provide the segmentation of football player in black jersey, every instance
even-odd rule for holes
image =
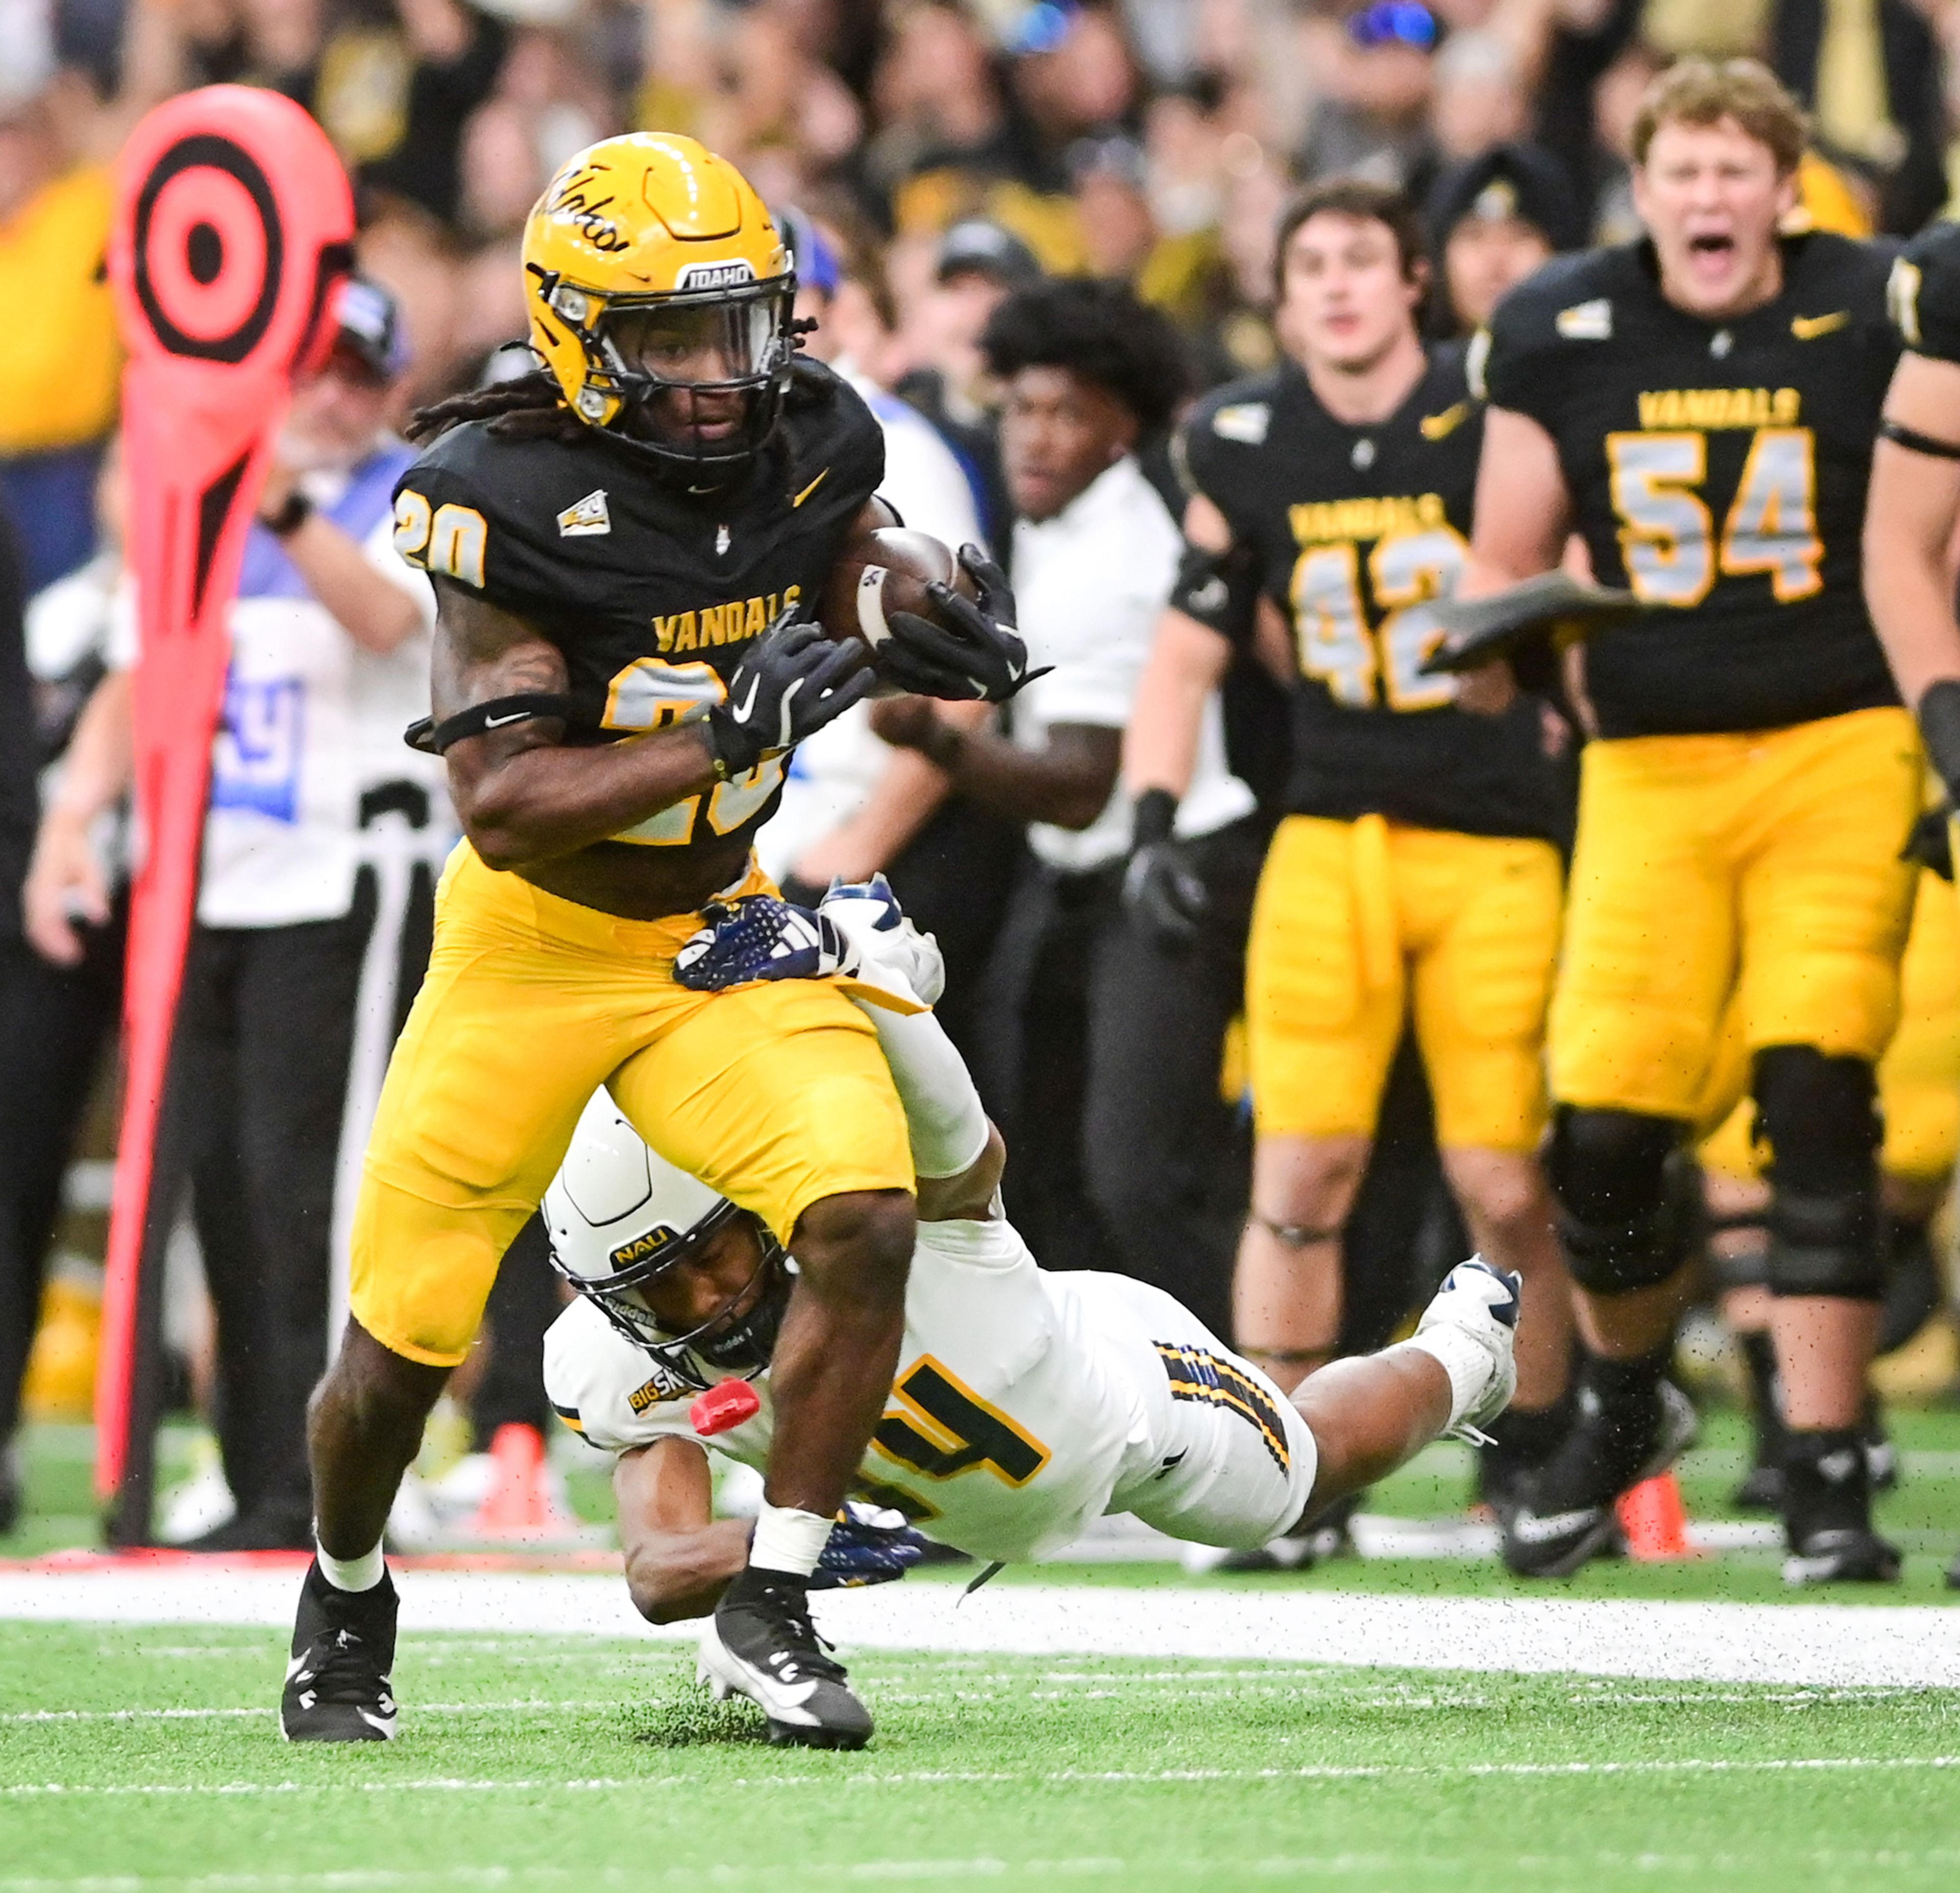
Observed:
[[[377,1739],[391,1734],[394,1592],[381,1563],[382,1528],[428,1407],[471,1343],[504,1250],[539,1201],[587,1099],[602,1082],[650,1143],[759,1217],[794,1255],[799,1273],[775,1350],[781,1411],[749,1569],[729,1590],[711,1630],[728,1661],[803,1699],[800,1741],[857,1747],[871,1724],[809,1624],[804,1587],[883,1404],[896,1359],[915,1213],[906,1125],[873,1034],[835,986],[780,982],[702,993],[676,980],[674,959],[707,905],[762,888],[749,843],[775,803],[788,751],[872,687],[861,645],[826,642],[806,611],[853,537],[892,518],[872,497],[883,472],[883,435],[860,398],[826,370],[794,358],[794,273],[768,213],[738,172],[689,139],[652,133],[606,140],[567,162],[531,214],[522,255],[539,373],[419,417],[427,450],[396,489],[396,548],[434,578],[439,604],[428,745],[444,752],[466,835],[443,878],[430,970],[388,1071],[356,1214],[347,1336],[313,1405],[310,1440],[320,1554],[304,1588],[281,1719],[288,1738]],[[1026,664],[1004,582],[973,554],[986,610],[940,588],[934,620],[894,614],[877,671],[903,689],[969,697],[1010,694]],[[583,1206],[598,1222],[624,1204]]]
[[[1398,195],[1352,179],[1318,186],[1294,203],[1278,231],[1278,324],[1290,355],[1277,370],[1213,393],[1180,433],[1190,550],[1155,646],[1125,750],[1125,776],[1139,798],[1136,879],[1176,871],[1164,843],[1191,771],[1204,704],[1254,623],[1253,594],[1270,601],[1289,624],[1294,710],[1292,776],[1253,911],[1246,1012],[1256,1140],[1251,1209],[1234,1283],[1237,1343],[1288,1388],[1330,1356],[1341,1320],[1340,1233],[1367,1165],[1383,1086],[1409,1012],[1430,1079],[1446,1171],[1481,1253],[1526,1280],[1517,1404],[1500,1426],[1520,1458],[1555,1442],[1569,1341],[1568,1292],[1536,1149],[1546,1122],[1542,1042],[1561,914],[1561,795],[1538,700],[1522,699],[1496,719],[1456,709],[1454,680],[1424,676],[1420,666],[1440,640],[1430,602],[1451,591],[1465,557],[1481,419],[1454,346],[1426,354],[1417,323],[1427,275],[1418,226]]]
[[[1898,1555],[1873,1533],[1859,1425],[1882,1282],[1873,1066],[1895,1029],[1913,871],[1898,858],[1918,811],[1920,757],[1860,598],[1859,539],[1873,439],[1896,349],[1884,315],[1885,253],[1825,232],[1781,236],[1806,132],[1801,113],[1764,67],[1690,59],[1655,81],[1636,122],[1634,187],[1647,238],[1550,263],[1501,304],[1481,353],[1489,400],[1468,593],[1490,591],[1557,566],[1576,530],[1602,582],[1629,587],[1651,610],[1589,642],[1585,682],[1600,738],[1586,748],[1568,918],[1549,1037],[1554,1115],[1549,1163],[1589,1349],[1580,1423],[1507,1520],[1507,1559],[1521,1573],[1564,1573],[1609,1544],[1616,1496],[1670,1461],[1691,1431],[1691,1413],[1663,1377],[1687,1273],[1663,1187],[1663,1169],[1692,1117],[1732,994],[1740,1005],[1771,1191],[1768,1271],[1788,1435],[1784,1510],[1791,1582],[1895,1577]]]

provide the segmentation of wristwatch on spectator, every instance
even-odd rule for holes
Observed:
[[[260,515],[260,523],[275,537],[282,541],[290,539],[314,512],[314,504],[303,490],[295,488],[277,510],[270,515]]]

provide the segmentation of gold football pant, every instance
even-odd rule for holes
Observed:
[[[665,1158],[759,1216],[784,1241],[809,1205],[840,1193],[913,1187],[905,1120],[871,1025],[835,986],[813,981],[763,982],[709,995],[681,989],[671,978],[675,952],[702,923],[695,913],[645,922],[617,918],[542,892],[514,874],[492,872],[466,841],[453,852],[438,891],[434,945],[427,976],[390,1063],[367,1155],[352,1241],[351,1311],[374,1339],[404,1357],[438,1366],[458,1363],[469,1350],[501,1257],[558,1168],[585,1103],[603,1082],[647,1141]],[[765,891],[769,884],[753,870],[742,892]]]
[[[1546,1120],[1542,1031],[1559,936],[1562,878],[1556,849],[1543,840],[1478,836],[1398,826],[1372,814],[1351,822],[1290,816],[1278,829],[1258,885],[1249,945],[1247,1020],[1249,1068],[1257,1127],[1263,1136],[1372,1136],[1382,1088],[1411,1002],[1443,1146],[1523,1152],[1535,1148]]]
[[[1944,1181],[1960,1158],[1960,913],[1952,888],[1929,872],[1920,871],[1901,972],[1900,1025],[1877,1066],[1877,1085],[1885,1133],[1880,1166],[1888,1174],[1933,1184]],[[1750,1061],[1738,1009],[1732,1004],[1723,1025],[1723,1041],[1697,1114],[1698,1127],[1707,1132],[1699,1154],[1704,1168],[1739,1179],[1758,1177],[1766,1155],[1753,1141],[1753,1105],[1746,1095],[1751,1080]]]
[[[1551,1090],[1559,1103],[1694,1120],[1702,1103],[1732,998],[1746,1053],[1786,1044],[1876,1062],[1899,1015],[1899,969],[1916,870],[1897,859],[1919,808],[1921,760],[1912,721],[1903,709],[1880,708],[1764,733],[1612,739],[1589,744],[1583,759],[1577,846],[1550,1036]]]

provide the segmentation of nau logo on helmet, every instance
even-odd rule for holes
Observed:
[[[661,1225],[612,1251],[609,1258],[612,1268],[616,1271],[629,1267],[653,1256],[674,1239],[673,1231]]]
[[[739,258],[716,262],[698,262],[688,264],[678,272],[675,284],[676,292],[717,289],[756,281],[754,269],[746,260]]]

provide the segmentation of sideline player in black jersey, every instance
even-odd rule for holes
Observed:
[[[1825,232],[1780,237],[1806,135],[1802,113],[1755,62],[1685,59],[1650,87],[1635,125],[1634,187],[1647,238],[1551,263],[1499,306],[1482,371],[1489,398],[1468,594],[1491,591],[1556,566],[1576,529],[1598,576],[1656,609],[1587,645],[1585,683],[1601,738],[1586,750],[1570,908],[1549,1037],[1554,1114],[1549,1162],[1589,1352],[1579,1424],[1507,1520],[1507,1560],[1527,1574],[1567,1573],[1610,1541],[1615,1496],[1672,1459],[1692,1429],[1691,1414],[1663,1377],[1687,1276],[1662,1173],[1694,1114],[1732,995],[1740,1005],[1770,1184],[1768,1280],[1789,1436],[1784,1512],[1791,1582],[1895,1577],[1898,1554],[1873,1534],[1859,1425],[1882,1282],[1873,1066],[1895,1029],[1913,872],[1898,858],[1918,811],[1920,755],[1860,598],[1859,537],[1873,439],[1896,349],[1884,317],[1885,253]]]
[[[1237,1343],[1288,1388],[1330,1356],[1341,1319],[1340,1232],[1366,1168],[1382,1091],[1409,1008],[1428,1074],[1446,1171],[1481,1253],[1526,1280],[1517,1403],[1503,1423],[1522,1452],[1548,1444],[1567,1366],[1569,1295],[1535,1151],[1546,1121],[1542,1040],[1560,927],[1561,800],[1538,701],[1522,698],[1495,720],[1454,708],[1455,681],[1420,671],[1441,638],[1430,602],[1452,590],[1465,559],[1481,419],[1454,347],[1426,355],[1417,323],[1427,269],[1414,216],[1397,194],[1351,179],[1318,186],[1295,202],[1278,231],[1279,326],[1290,358],[1273,371],[1214,392],[1180,434],[1190,550],[1158,637],[1126,746],[1125,776],[1139,798],[1139,840],[1164,835],[1192,772],[1202,707],[1253,624],[1255,591],[1285,614],[1296,658],[1292,776],[1253,911],[1246,1012],[1256,1134],[1252,1203],[1234,1283]]]
[[[531,214],[522,252],[533,343],[546,370],[419,417],[427,450],[396,489],[396,548],[434,578],[439,604],[428,744],[444,752],[466,835],[443,878],[430,970],[388,1070],[356,1214],[347,1336],[313,1406],[311,1447],[320,1554],[304,1588],[281,1719],[288,1738],[369,1740],[392,1735],[394,1596],[380,1554],[389,1506],[439,1388],[469,1349],[503,1252],[539,1202],[593,1091],[603,1082],[651,1144],[757,1216],[794,1255],[799,1271],[776,1347],[778,1426],[748,1570],[727,1592],[711,1630],[727,1662],[806,1690],[810,1744],[860,1746],[871,1723],[810,1625],[805,1587],[889,1388],[902,1329],[914,1181],[903,1114],[867,1022],[835,987],[779,983],[702,993],[676,979],[673,961],[709,903],[764,888],[749,843],[775,803],[788,751],[872,687],[860,645],[831,644],[791,612],[811,603],[852,537],[891,518],[872,498],[883,470],[881,430],[857,395],[823,368],[795,360],[791,263],[765,209],[737,170],[689,139],[652,133],[606,140],[567,162]],[[936,619],[895,616],[876,669],[903,689],[971,697],[1010,694],[1026,664],[1004,582],[973,554],[986,610],[940,590]]]

